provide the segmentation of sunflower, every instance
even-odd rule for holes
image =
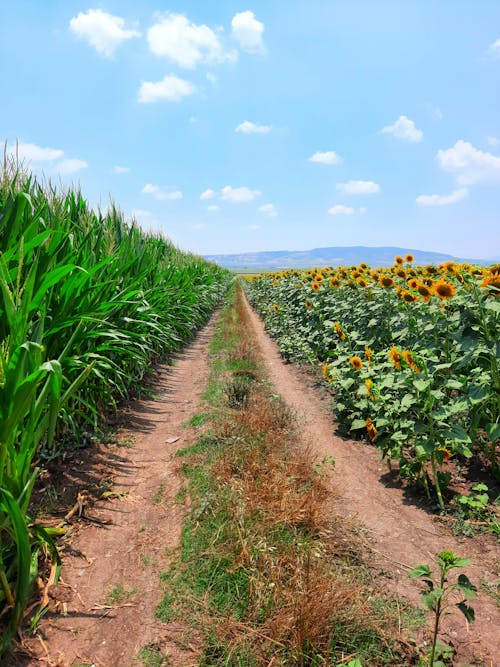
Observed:
[[[397,268],[395,272],[397,276],[403,279],[406,279],[406,272],[404,268]]]
[[[376,396],[371,391],[373,383],[371,379],[366,379],[365,382],[365,386],[367,393],[368,398],[372,400],[376,400]]]
[[[395,264],[397,265],[401,265],[405,262],[404,261],[403,257],[396,255],[395,258]]]
[[[402,356],[405,362],[414,372],[419,373],[421,372],[421,370],[414,359],[410,351],[409,350],[405,350],[402,352]]]
[[[452,454],[449,450],[443,447],[441,448],[439,448],[438,451],[442,453],[443,457],[443,462],[447,461],[451,458]]]
[[[308,311],[312,310],[313,307],[312,306],[310,303],[311,302],[305,301],[304,306],[305,304],[305,306]]]
[[[456,291],[453,285],[449,283],[443,279],[442,279],[435,283],[434,287],[434,291],[435,295],[442,299],[448,299],[455,295]]]
[[[414,257],[411,253],[407,253],[405,257],[405,261],[408,263],[412,263],[414,261]]]
[[[338,322],[335,322],[334,325],[334,329],[342,342],[344,339],[345,341],[346,335],[342,328]]]
[[[443,265],[444,270],[448,273],[454,274],[458,269],[458,265],[455,262],[451,261],[446,261]]]
[[[320,288],[320,283],[315,281],[315,282],[312,283],[311,286],[312,287],[314,291],[318,291]]]
[[[319,282],[318,283],[324,280],[324,278],[322,274],[321,273],[317,273],[315,276],[315,282]]]
[[[490,288],[488,291],[490,295],[500,296],[500,274],[493,273],[486,277],[481,283],[481,287]]]
[[[275,302],[273,305],[273,309],[275,313],[278,313],[279,312],[279,308],[277,304]]]
[[[365,423],[369,440],[372,442],[376,439],[378,432],[371,418],[367,418]]]
[[[416,278],[411,278],[408,282],[409,287],[414,290],[415,290],[418,288],[418,284],[419,284]]]
[[[394,286],[394,281],[390,276],[386,275],[381,275],[378,280],[379,283],[381,287],[386,288],[390,288]]]
[[[331,378],[329,374],[329,365],[328,363],[324,363],[322,369],[322,373],[325,380],[330,382],[331,380]]]
[[[402,356],[399,350],[394,346],[390,350],[389,354],[389,358],[391,362],[395,367],[397,370],[401,370],[401,366]]]
[[[352,356],[349,360],[354,369],[359,371],[362,367],[363,366],[363,362],[359,356]]]
[[[413,303],[417,301],[418,297],[410,292],[404,290],[403,289],[399,295],[401,299],[402,300],[407,303]]]
[[[329,284],[332,288],[336,288],[340,286],[340,282],[337,277],[333,277],[329,279]]]
[[[372,363],[372,351],[370,347],[369,346],[365,346],[365,356],[369,365],[373,364]]]
[[[432,292],[427,285],[418,283],[416,288],[418,292],[422,297],[424,301],[428,302],[432,296]]]

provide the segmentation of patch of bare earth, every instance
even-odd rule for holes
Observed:
[[[178,546],[184,514],[183,504],[177,503],[175,497],[181,485],[174,457],[176,450],[192,444],[197,436],[195,429],[184,425],[199,409],[200,398],[208,379],[208,346],[216,324],[214,317],[184,352],[178,354],[173,366],[160,367],[154,399],[137,401],[127,409],[124,427],[117,437],[130,448],[100,445],[94,459],[101,475],[104,467],[112,484],[108,493],[87,510],[87,518],[75,524],[74,534],[63,550],[62,584],[49,591],[51,602],[48,614],[41,621],[38,637],[25,643],[27,651],[25,657],[20,651],[15,655],[13,665],[19,666],[50,665],[60,667],[82,664],[98,667],[128,667],[132,664],[142,647],[149,646],[169,658],[169,664],[187,667],[198,663],[202,643],[191,628],[180,622],[165,624],[155,619],[155,609],[161,599],[160,574],[168,568],[170,552]],[[93,479],[93,470],[87,470],[86,479]]]
[[[409,579],[408,571],[419,564],[428,563],[432,566],[437,553],[448,549],[472,560],[466,572],[477,586],[483,580],[495,588],[498,577],[499,553],[494,541],[487,536],[480,540],[467,538],[459,540],[451,534],[438,517],[418,506],[412,498],[408,498],[403,487],[387,480],[387,468],[378,451],[372,446],[336,436],[331,407],[331,397],[322,396],[312,377],[283,362],[277,347],[267,334],[260,319],[247,303],[251,323],[256,332],[262,354],[270,379],[285,402],[295,413],[301,427],[304,444],[310,448],[312,454],[320,458],[332,454],[336,460],[331,482],[335,488],[334,512],[355,518],[365,539],[366,549],[364,556],[380,584],[385,590],[405,596],[420,606],[419,584]],[[487,667],[500,667],[500,612],[492,598],[481,592],[479,599],[473,602],[477,620],[470,627],[459,613],[451,615],[444,621],[440,639],[456,647],[456,664],[483,664]]]

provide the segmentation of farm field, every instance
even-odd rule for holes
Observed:
[[[48,553],[56,570],[60,559],[51,537],[66,530],[60,526],[47,527],[33,519],[30,501],[41,463],[62,455],[65,450],[90,444],[109,415],[117,410],[120,402],[133,396],[153,365],[184,345],[207,320],[225,291],[229,273],[195,256],[180,251],[162,237],[145,234],[135,225],[126,224],[121,214],[114,208],[106,214],[91,210],[79,191],[73,190],[60,194],[50,187],[42,188],[33,177],[15,171],[6,161],[0,185],[0,621],[2,627],[0,652],[4,650],[17,630],[37,577],[38,559]]]
[[[14,664],[33,665],[44,659],[49,664],[130,664],[141,666],[169,661],[174,665],[225,664],[228,656],[240,656],[243,664],[293,664],[311,653],[337,666],[347,655],[364,665],[413,665],[425,652],[423,622],[410,605],[421,606],[419,587],[408,576],[413,566],[433,562],[437,553],[447,550],[471,559],[465,573],[481,588],[479,598],[472,601],[477,620],[469,628],[458,612],[445,618],[439,638],[454,647],[456,664],[489,665],[496,661],[495,546],[490,535],[460,541],[425,508],[409,503],[401,486],[385,483],[377,451],[372,446],[334,435],[329,403],[313,380],[282,360],[258,317],[240,294],[236,303],[232,297],[221,314],[170,367],[161,367],[152,398],[131,403],[115,441],[98,445],[96,456],[69,458],[64,484],[89,493],[82,517],[67,521],[68,536],[62,542],[62,583],[52,589],[49,607],[36,628],[44,643],[25,637],[26,658],[17,652]],[[85,471],[76,465],[84,459]]]
[[[498,495],[500,420],[500,266],[477,267],[450,262],[437,266],[413,267],[413,256],[396,257],[393,268],[372,270],[365,263],[355,267],[317,268],[306,271],[289,270],[248,277],[246,287],[249,298],[264,320],[267,331],[275,338],[283,358],[300,362],[322,363],[322,374],[334,394],[333,407],[341,432],[367,439],[377,446],[388,463],[397,462],[401,476],[423,491],[443,511],[453,496],[447,490],[454,477],[467,476],[469,482],[478,475],[469,499],[455,495],[455,508],[470,510],[472,518],[484,520],[498,534],[499,526],[493,503]]]

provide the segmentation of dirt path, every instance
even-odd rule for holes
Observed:
[[[101,667],[129,667],[140,649],[154,641],[171,660],[170,664],[186,667],[197,664],[196,636],[181,623],[164,624],[155,620],[155,609],[161,598],[160,573],[168,568],[169,550],[178,546],[183,517],[183,506],[174,500],[181,483],[175,471],[174,451],[192,443],[197,437],[193,428],[185,428],[184,424],[198,409],[200,398],[208,379],[208,345],[214,331],[214,317],[185,352],[178,355],[173,366],[161,367],[155,400],[137,402],[127,414],[128,427],[120,433],[120,438],[135,442],[130,449],[119,448],[119,456],[113,454],[115,474],[112,499],[101,501],[89,511],[89,516],[110,524],[86,523],[80,527],[68,555],[63,558],[62,581],[72,589],[62,587],[62,591],[73,592],[73,599],[67,603],[68,616],[50,612],[41,623],[42,642],[38,646],[40,658],[27,660],[16,665],[51,665],[70,667],[74,664]],[[116,603],[106,609],[106,599],[114,588]]]
[[[16,667],[42,665],[70,667],[74,664],[100,667],[129,667],[140,649],[154,641],[176,667],[189,667],[198,663],[200,642],[191,629],[179,622],[166,624],[155,621],[155,609],[161,597],[159,576],[169,565],[169,551],[178,545],[184,508],[174,500],[181,483],[172,454],[195,441],[196,431],[182,426],[198,409],[200,398],[208,378],[208,344],[214,330],[214,319],[171,367],[162,368],[155,400],[137,402],[127,415],[128,426],[121,434],[121,439],[133,438],[135,445],[130,449],[102,448],[102,455],[114,470],[113,498],[100,501],[88,514],[109,524],[81,523],[63,563],[62,579],[74,596],[67,602],[67,617],[52,609],[40,625],[43,642],[37,643],[39,658],[15,662]],[[483,579],[495,586],[494,569],[496,553],[492,540],[481,547],[469,540],[460,543],[442,528],[437,519],[408,500],[401,489],[383,482],[386,469],[375,448],[335,436],[329,398],[322,396],[313,379],[282,361],[276,346],[265,332],[257,315],[250,308],[250,315],[272,383],[298,417],[305,443],[319,458],[333,454],[336,462],[332,480],[336,490],[334,511],[354,517],[359,523],[378,582],[420,604],[418,588],[408,577],[408,569],[421,562],[431,563],[438,552],[447,548],[472,559],[469,575],[477,584]],[[446,640],[459,647],[460,664],[481,656],[486,667],[500,667],[499,611],[491,599],[484,595],[475,604],[477,620],[470,632],[459,616],[449,617]],[[106,599],[111,591],[122,586],[121,600],[106,608]]]
[[[370,565],[380,572],[386,573],[386,582],[389,589],[406,596],[415,603],[420,604],[419,587],[408,578],[408,570],[420,563],[434,563],[435,555],[444,550],[452,550],[459,555],[472,558],[467,574],[478,585],[483,579],[495,588],[498,577],[499,551],[492,540],[481,541],[481,546],[471,540],[460,542],[442,527],[437,519],[405,498],[404,492],[400,487],[384,483],[385,463],[381,462],[379,453],[374,447],[336,436],[329,398],[323,398],[311,378],[282,361],[277,347],[264,330],[263,323],[249,306],[251,323],[257,334],[265,364],[272,382],[286,403],[296,414],[301,425],[304,442],[319,457],[334,455],[335,467],[332,480],[337,494],[335,511],[354,517],[361,524],[370,552]],[[463,618],[455,614],[447,619],[443,640],[451,642],[458,647],[458,664],[471,660],[472,656],[481,657],[487,667],[500,667],[500,613],[494,602],[484,594],[475,603],[476,621],[469,631]]]

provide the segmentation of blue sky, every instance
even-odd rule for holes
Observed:
[[[135,215],[144,228],[160,229],[181,247],[200,253],[216,253],[308,248],[337,245],[390,245],[446,252],[459,256],[488,258],[500,255],[500,8],[499,0],[267,0],[210,2],[206,0],[152,1],[1,0],[0,5],[0,138],[14,144],[33,169],[56,182],[80,184],[86,199],[105,208],[111,197],[127,216]]]

